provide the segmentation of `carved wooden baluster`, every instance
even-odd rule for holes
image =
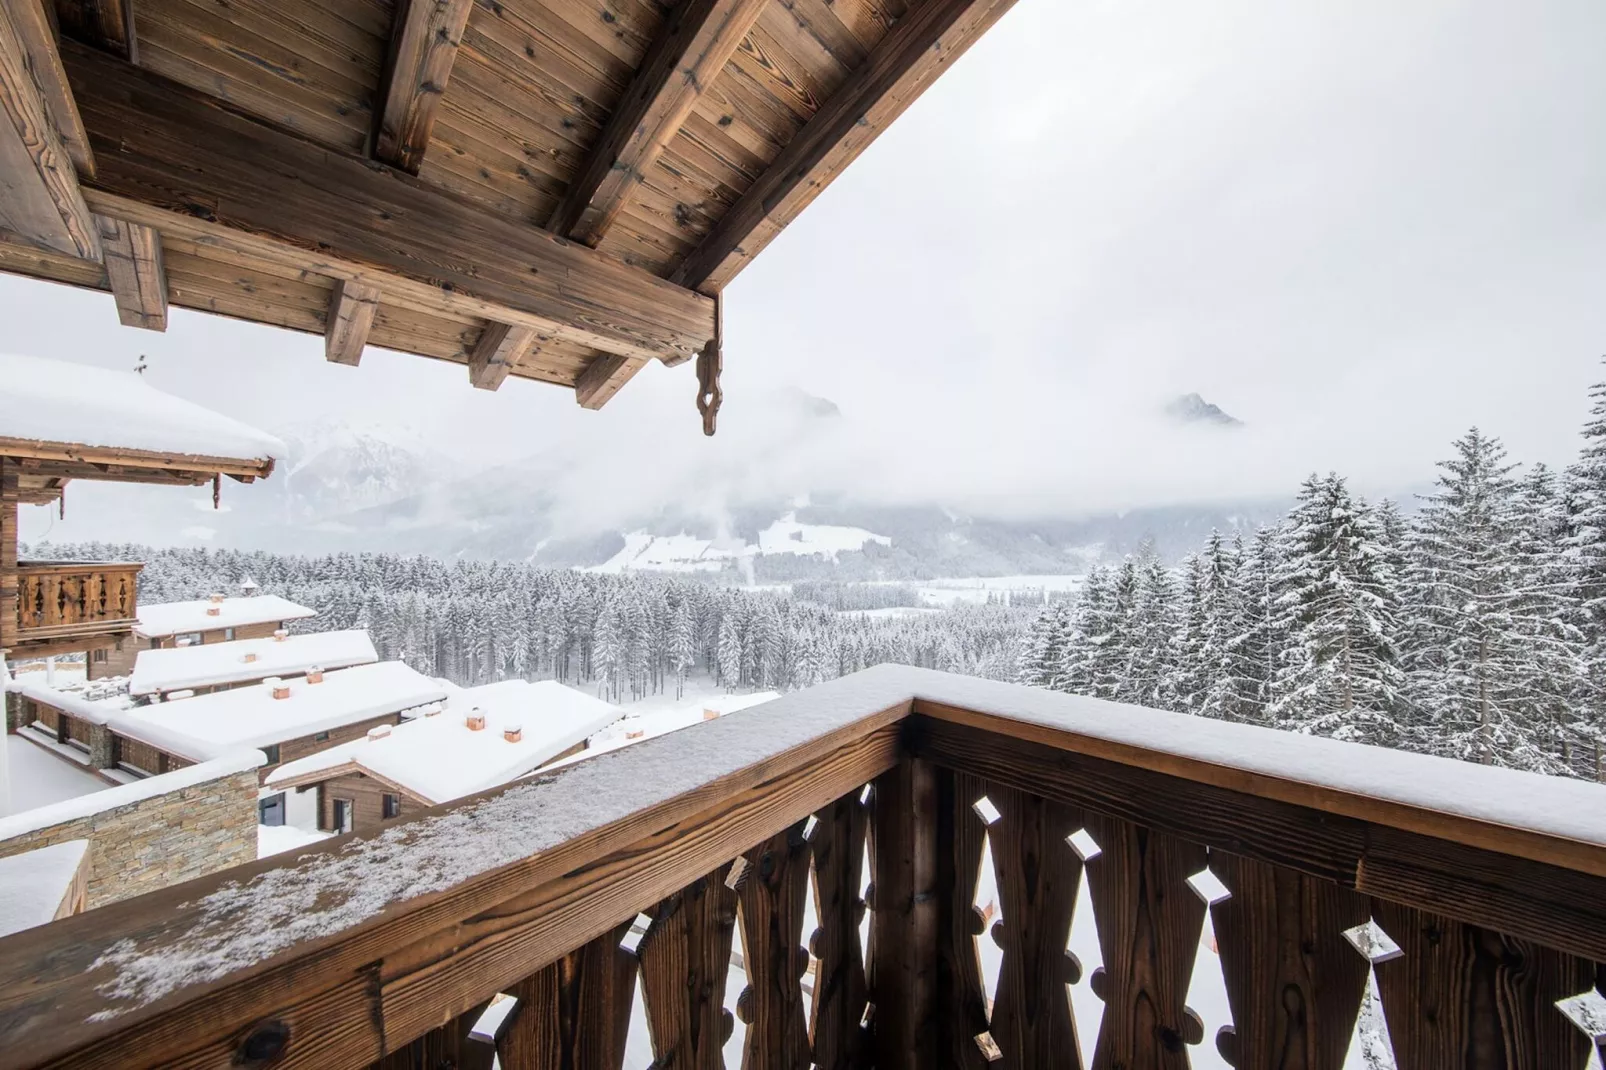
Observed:
[[[481,1004],[370,1065],[373,1070],[491,1070],[495,1051],[493,1045],[469,1039],[469,1034],[488,1004]]]
[[[810,937],[810,951],[817,961],[813,993],[811,1038],[815,1064],[822,1070],[854,1070],[869,1063],[869,1043],[861,1025],[868,996],[864,966],[857,930],[866,908],[860,896],[868,819],[857,789],[821,810],[811,841],[814,863],[818,927]]]
[[[638,949],[642,973],[642,992],[657,1066],[679,1070],[722,1070],[721,1048],[731,1033],[733,1021],[724,1005],[736,917],[736,894],[725,884],[730,868],[728,864],[657,905],[652,912],[653,920]]]
[[[1066,950],[1083,864],[1066,838],[1083,824],[1078,810],[991,783],[986,794],[1001,814],[989,831],[1003,921],[994,925],[994,937],[1004,951],[991,1022],[992,1039],[1002,1053],[1004,1070],[1045,1070],[1081,1067],[1080,1050],[1066,986],[1079,980],[1080,969]]]
[[[1086,826],[1102,850],[1085,865],[1104,965],[1092,978],[1094,990],[1105,1006],[1093,1064],[1094,1070],[1189,1070],[1186,1043],[1199,1040],[1197,1023],[1186,1013],[1184,1002],[1203,926],[1205,904],[1185,881],[1205,866],[1207,857],[1204,847],[1118,819],[1089,814]]]
[[[987,790],[980,779],[964,774],[938,771],[938,882],[945,900],[942,912],[944,930],[939,937],[939,1010],[948,1038],[943,1054],[951,1066],[964,1070],[982,1070],[989,1065],[974,1038],[989,1029],[985,992],[976,940],[984,934],[986,923],[975,903],[987,826],[973,805]]]
[[[1376,966],[1379,989],[1399,1070],[1574,1070],[1586,1065],[1590,1041],[1553,1006],[1555,1002],[1586,990],[1595,978],[1593,963],[1485,929],[1391,903],[1374,900],[1373,917],[1403,951],[1399,957]]]
[[[627,921],[518,983],[510,992],[520,1003],[497,1045],[500,1066],[505,1070],[617,1070],[622,1067],[634,996],[637,958],[619,945],[631,928]]]
[[[749,984],[738,999],[738,1014],[747,1026],[743,1063],[744,1070],[807,1070],[811,1057],[801,981],[807,966],[807,953],[800,942],[809,877],[809,846],[803,835],[804,822],[800,822],[747,852],[748,865],[738,887],[739,914],[742,925],[744,960]]]
[[[1342,1070],[1368,979],[1368,961],[1342,936],[1344,931],[1367,922],[1372,908],[1367,898],[1333,883],[1220,851],[1210,851],[1210,867],[1232,894],[1210,908],[1233,1021],[1215,1039],[1225,1061],[1241,1070]]]
[[[55,626],[64,622],[63,595],[58,576],[50,572],[40,579],[43,595],[44,614],[40,624],[44,626]]]

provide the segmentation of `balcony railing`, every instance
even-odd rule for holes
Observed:
[[[1191,1045],[1212,1044],[1239,1070],[1341,1067],[1373,967],[1400,1070],[1479,1067],[1582,1070],[1589,1056],[1606,952],[1606,788],[1126,707],[918,670],[882,667],[401,821],[389,828],[133,899],[0,940],[0,1045],[7,1066],[467,1067],[489,1065],[492,1047],[467,1035],[489,1000],[503,992],[519,1001],[494,1040],[502,1068],[619,1068],[638,983],[657,1067],[714,1068],[739,1017],[746,1068],[1082,1067],[1069,989],[1084,972],[1067,950],[1079,894],[1091,902],[1102,969],[1087,971],[1102,1014],[1087,1066],[1186,1069]],[[1209,1037],[1186,1002],[1208,912],[1233,1023]],[[975,902],[984,852],[993,858],[999,918],[991,927]],[[978,941],[998,946],[997,987],[988,999]],[[740,928],[745,983],[726,991],[735,929]]]
[[[29,645],[59,646],[81,639],[90,640],[129,634],[136,621],[137,579],[143,565],[138,563],[25,561],[18,564],[17,648],[25,652]]]

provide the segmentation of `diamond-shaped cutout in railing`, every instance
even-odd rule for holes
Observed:
[[[997,1062],[1002,1059],[1002,1053],[990,1032],[978,1033],[974,1039],[985,1060],[990,1063]]]
[[[868,805],[873,797],[873,785],[867,783],[862,789],[859,795],[859,801],[861,805]]]
[[[1231,897],[1231,892],[1225,885],[1210,869],[1206,868],[1187,878],[1188,886],[1208,905],[1213,905]]]
[[[1081,828],[1067,836],[1066,841],[1078,855],[1081,860],[1085,863],[1098,856],[1101,852],[1101,847],[1085,828]]]
[[[816,815],[811,814],[807,819],[802,829],[801,836],[804,841],[810,841],[819,825],[819,820]]]
[[[653,922],[645,913],[638,913],[630,928],[621,940],[619,945],[621,949],[633,955],[638,953],[639,945]]]
[[[1001,813],[988,797],[983,795],[972,805],[975,811],[987,825],[994,825],[1001,817]]]
[[[733,860],[724,883],[732,891],[736,891],[748,867],[747,859],[743,856],[738,856]]]
[[[1398,944],[1373,920],[1368,920],[1366,923],[1344,931],[1343,935],[1358,951],[1374,965],[1400,957],[1403,953]]]
[[[1592,989],[1583,993],[1557,1002],[1556,1007],[1596,1045],[1606,1044],[1606,996]]]

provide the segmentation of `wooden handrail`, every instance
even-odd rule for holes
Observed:
[[[1326,919],[1382,916],[1402,935],[1432,925],[1503,941],[1508,959],[1546,963],[1541,988],[1524,973],[1511,991],[1556,998],[1606,956],[1606,788],[1178,716],[914,669],[885,666],[429,812],[371,836],[341,839],[285,860],[271,859],[0,940],[0,1037],[10,1066],[229,1066],[266,1022],[290,1038],[276,1066],[365,1067],[425,1036],[458,1030],[495,991],[550,992],[539,971],[585,946],[608,960],[618,927],[754,849],[785,853],[786,831],[813,814],[851,843],[857,787],[876,778],[873,1017],[879,1066],[975,1065],[975,1034],[987,1023],[959,949],[974,933],[971,905],[984,830],[969,803],[985,791],[1003,812],[993,855],[1003,873],[1059,882],[1052,893],[1002,879],[1008,971],[990,1027],[1006,1052],[1050,1052],[1064,1047],[1055,1019],[1021,1011],[1061,981],[1052,944],[1070,917],[1064,882],[1083,874],[1063,841],[1067,822],[1086,822],[1116,860],[1087,868],[1097,898],[1138,894],[1134,873],[1177,880],[1208,863],[1241,884],[1241,901],[1219,914],[1218,938],[1277,957],[1280,940],[1303,939],[1274,913],[1286,903],[1338,902]],[[841,956],[853,874],[838,861],[816,876],[832,890],[827,945]],[[1162,900],[1186,911],[1165,968],[1176,967],[1205,911],[1180,884]],[[764,1035],[794,1045],[795,995],[763,1012]],[[1178,992],[1162,985],[1172,1044],[1188,1038]],[[832,1007],[829,1045],[845,1052],[855,1043],[842,1017],[853,998]],[[1268,1042],[1249,1013],[1235,1042],[1259,1053]],[[776,909],[782,930],[800,923],[779,902],[759,898],[742,909]],[[1580,1040],[1546,1027],[1538,1052]],[[1246,916],[1278,927],[1275,939],[1244,930]],[[1116,985],[1158,983],[1139,967]],[[1401,935],[1409,956],[1432,950]],[[784,939],[766,959],[789,962]],[[1402,972],[1385,979],[1399,1001]]]

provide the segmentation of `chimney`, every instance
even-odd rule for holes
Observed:
[[[634,730],[628,730],[624,737],[628,740],[642,738],[645,734],[645,729],[636,729]]]
[[[289,685],[278,677],[271,677],[264,680],[264,684],[269,688],[273,699],[280,700],[289,698],[291,693]]]
[[[714,708],[705,707],[702,712],[702,720],[707,721],[718,719],[720,716],[720,712]]]
[[[214,605],[219,605],[224,602],[225,598],[224,594],[220,592],[214,592],[209,595],[209,601]]]
[[[288,638],[288,629],[280,628],[274,631],[273,635],[275,642],[283,642]]]
[[[422,715],[425,717],[432,717],[438,715],[441,711],[441,707],[438,703],[429,706],[425,708]]]
[[[307,684],[314,685],[323,682],[324,678],[324,670],[319,666],[309,666],[305,679]]]
[[[374,727],[368,730],[367,735],[368,740],[373,741],[377,741],[388,737],[391,733],[391,726],[382,724]]]
[[[259,656],[255,651],[249,651],[242,655],[242,661],[247,664],[256,662]]]
[[[521,726],[515,724],[504,726],[503,734],[504,740],[510,743],[517,743],[521,741],[522,737]]]
[[[466,727],[471,731],[479,731],[485,729],[485,717],[482,711],[476,707],[469,712],[466,718]]]
[[[221,615],[221,607],[215,604],[213,605],[209,605],[206,609],[206,615],[210,617],[217,617]]]

